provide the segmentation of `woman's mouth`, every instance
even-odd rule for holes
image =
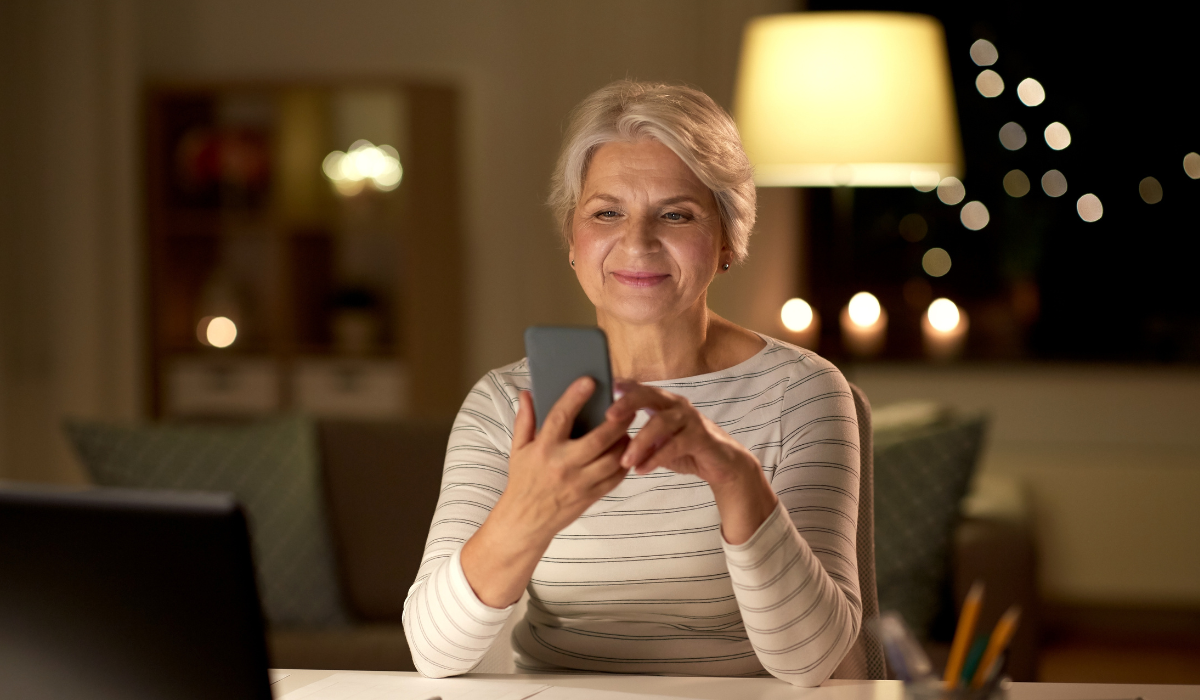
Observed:
[[[611,273],[614,279],[625,285],[633,287],[652,287],[670,278],[669,274],[623,270],[619,270]]]

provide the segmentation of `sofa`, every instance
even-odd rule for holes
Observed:
[[[449,433],[448,423],[318,420],[317,432],[325,499],[343,597],[352,620],[350,624],[322,628],[274,627],[268,631],[273,665],[284,668],[323,668],[414,671],[401,623],[404,599],[418,569],[440,484],[440,467]],[[1023,622],[1009,655],[1009,673],[1015,680],[1034,680],[1037,660],[1036,559],[1026,506],[1014,485],[987,479],[976,479],[974,490],[964,502],[964,513],[954,530],[942,610],[931,630],[918,630],[936,666],[944,664],[955,613],[973,580],[984,579],[989,591],[978,624],[988,630],[1011,601],[1023,605]]]

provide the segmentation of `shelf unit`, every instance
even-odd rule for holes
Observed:
[[[250,415],[299,410],[323,415],[364,417],[439,416],[455,411],[463,395],[462,260],[459,212],[457,94],[451,87],[395,81],[358,83],[154,85],[146,90],[145,109],[149,402],[154,415]],[[322,171],[322,159],[333,150],[347,150],[359,138],[397,149],[404,177],[393,192],[366,188],[354,196],[339,195]],[[234,320],[238,335],[229,347],[215,348],[205,340],[205,320],[220,315]]]

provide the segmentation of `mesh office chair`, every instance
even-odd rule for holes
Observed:
[[[875,570],[874,518],[873,438],[870,405],[864,393],[851,383],[860,437],[860,478],[859,511],[857,534],[857,559],[862,607],[862,624],[859,637],[834,673],[833,678],[881,680],[887,678],[881,642],[869,622],[879,617]]]
[[[875,572],[874,524],[873,446],[870,405],[864,393],[851,383],[860,437],[860,485],[857,539],[857,558],[862,606],[862,624],[859,637],[833,674],[832,678],[881,680],[887,678],[881,643],[868,622],[879,616]],[[528,596],[526,591],[510,618],[500,636],[472,672],[479,673],[515,673],[511,643],[511,631],[516,622],[524,617]]]

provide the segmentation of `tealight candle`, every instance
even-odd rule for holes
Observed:
[[[950,300],[945,298],[934,299],[921,321],[923,345],[927,356],[932,360],[945,361],[955,358],[962,353],[969,324],[966,313]]]
[[[848,304],[842,309],[840,320],[843,342],[850,353],[858,357],[873,357],[883,349],[886,340],[887,314],[875,297],[867,292],[859,292],[853,296]]]

